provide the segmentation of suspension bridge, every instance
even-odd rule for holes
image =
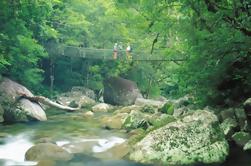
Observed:
[[[53,44],[55,45],[50,45],[46,47],[49,53],[49,54],[57,56],[64,56],[74,58],[72,57],[77,57],[87,59],[92,59],[108,61],[114,60],[113,55],[114,54],[113,49],[104,49],[88,48],[73,46],[63,45]],[[187,58],[183,57],[168,57],[164,51],[160,51],[160,50],[156,51],[155,50],[153,54],[148,53],[150,52],[142,51],[134,51],[133,49],[133,51],[129,53],[132,61],[175,61],[173,62],[183,61]],[[117,57],[119,57],[115,60],[125,60],[127,59],[127,54],[125,50],[118,50]]]

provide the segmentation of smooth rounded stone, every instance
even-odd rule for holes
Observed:
[[[244,145],[243,150],[251,150],[251,140],[250,140]]]
[[[216,116],[212,113],[207,111],[201,110],[196,111],[185,116],[158,129],[152,131],[146,135],[146,136],[133,146],[131,153],[129,155],[129,159],[138,162],[146,164],[174,165],[185,165],[203,163],[207,164],[212,163],[219,163],[224,161],[228,155],[229,151],[229,146],[226,140],[222,130],[220,129],[218,120]]]
[[[112,116],[108,116],[104,117],[101,119],[101,123],[105,128],[114,129],[121,129],[125,119],[126,118],[128,114],[126,113],[118,113]]]
[[[232,139],[234,140],[236,144],[242,147],[246,145],[245,144],[251,139],[251,134],[246,132],[240,131],[241,132],[237,132],[232,135]]]
[[[54,144],[50,143],[41,143],[32,147],[27,151],[25,155],[25,159],[31,161],[35,161],[52,160],[61,160],[65,161],[69,160],[74,156],[62,148]]]
[[[236,120],[231,118],[228,118],[224,120],[220,125],[221,128],[226,136],[229,137],[233,134],[236,128],[238,128],[238,124]]]
[[[133,105],[135,102],[136,98],[142,97],[142,96],[136,84],[133,82],[129,80],[119,77],[110,77],[104,81],[104,95],[103,93],[104,102],[109,104],[116,105],[124,105],[122,106]]]
[[[26,122],[32,120],[46,121],[47,119],[47,117],[44,111],[40,105],[27,99],[24,98],[19,100],[15,107],[17,108],[12,108],[4,111],[4,121],[9,122]]]
[[[85,116],[83,117],[89,118],[94,116],[94,113],[92,111],[88,111],[83,114]]]
[[[25,99],[21,99],[20,101],[19,99],[21,109],[28,114],[26,115],[34,119],[41,121],[46,121],[47,119],[46,115],[44,111],[40,105],[36,103],[32,102],[29,100]]]
[[[92,107],[92,111],[95,112],[107,112],[113,109],[114,108],[110,105],[105,103],[100,103]]]

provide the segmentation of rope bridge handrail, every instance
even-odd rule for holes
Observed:
[[[73,46],[58,45],[54,45],[54,46],[47,47],[48,52],[53,55],[60,56],[77,57],[89,59],[114,60],[112,55],[114,54],[113,49],[106,49],[88,48]],[[187,58],[181,58],[167,57],[164,53],[160,51],[156,51],[152,54],[142,51],[133,51],[129,54],[131,55],[133,61],[183,61]],[[118,59],[126,59],[127,54],[125,50],[118,50]]]

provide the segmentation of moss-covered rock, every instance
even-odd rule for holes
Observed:
[[[246,145],[245,144],[251,139],[251,134],[246,132],[240,131],[241,132],[236,132],[236,133],[232,135],[232,139],[234,140],[236,144],[242,147]]]
[[[160,115],[155,115],[151,117],[150,122],[156,130],[156,128],[159,128],[167,124],[176,120],[176,118],[170,115],[166,114],[162,114]]]
[[[133,111],[135,110],[131,111],[125,119],[123,124],[123,128],[129,130],[140,128],[146,129],[150,126],[149,122],[150,116],[139,111]]]
[[[220,125],[221,128],[226,136],[228,137],[232,136],[232,135],[237,128],[238,128],[238,124],[236,120],[231,118],[228,118],[224,120]]]
[[[243,150],[251,150],[251,140],[250,140],[244,145]]]
[[[212,163],[223,162],[227,156],[229,152],[229,146],[225,138],[222,130],[220,129],[217,117],[214,114],[207,111],[195,111],[195,112],[188,114],[185,116],[158,129],[151,132],[134,146],[129,156],[130,159],[139,162],[149,164],[172,165],[181,165],[201,163]]]
[[[160,110],[160,112],[165,113],[171,115],[173,115],[174,111],[174,104],[170,102],[168,102],[165,104],[164,105]]]

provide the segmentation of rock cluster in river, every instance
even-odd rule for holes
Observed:
[[[2,113],[1,109],[5,111],[3,115],[4,121],[9,122],[14,122],[34,120],[44,121],[47,120],[46,114],[45,113],[41,106],[37,103],[24,98],[20,98],[20,94],[23,94],[29,96],[33,96],[33,95],[27,88],[22,85],[15,82],[7,78],[3,78],[1,82],[0,83],[0,104],[2,107],[2,109],[0,107],[0,112]]]

